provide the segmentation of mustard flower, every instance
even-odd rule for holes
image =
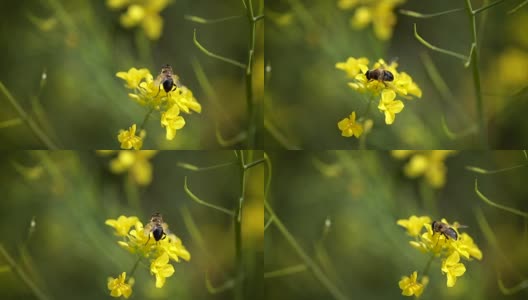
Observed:
[[[379,97],[378,109],[384,113],[386,125],[390,125],[394,123],[396,115],[402,111],[405,105],[401,100],[396,99],[397,96],[407,100],[422,97],[422,92],[418,85],[413,80],[411,76],[405,72],[398,71],[398,65],[395,61],[388,64],[382,59],[377,60],[369,68],[369,62],[367,58],[363,57],[358,58],[350,57],[344,62],[340,62],[336,63],[336,68],[345,71],[348,78],[353,79],[347,84],[350,88],[362,94],[369,94],[370,99]],[[392,74],[393,80],[389,81],[376,80],[367,78],[366,73],[369,70],[375,70],[381,69]],[[358,12],[363,11],[358,8]]]
[[[180,111],[177,105],[173,105],[170,109],[162,113],[161,120],[161,126],[166,128],[166,140],[173,140],[176,134],[176,130],[183,128],[185,125],[185,121],[183,117],[179,116]]]
[[[375,35],[381,40],[387,40],[391,38],[393,30],[397,20],[394,11],[395,7],[403,4],[406,0],[384,0],[372,1],[350,0],[339,0],[337,4],[339,9],[346,10],[355,9],[354,15],[350,20],[351,26],[355,29],[362,29],[371,24],[372,24]]]
[[[432,227],[431,219],[426,216],[420,218],[412,216],[407,220],[398,220],[397,224],[409,229],[413,229],[412,235],[415,239],[409,243],[419,251],[432,254],[431,260],[436,257],[440,257],[442,261],[441,268],[442,273],[446,275],[447,279],[447,286],[452,287],[455,285],[457,278],[461,276],[466,272],[466,268],[464,264],[460,262],[461,257],[471,261],[471,258],[482,259],[482,253],[471,237],[465,232],[460,233],[458,229],[462,226],[457,222],[449,223],[445,218],[440,221],[456,231],[458,239],[448,238],[440,232],[435,232]],[[407,294],[411,295],[411,290],[404,290],[404,287],[413,283],[417,280],[411,276],[405,281],[400,281],[400,286]],[[422,223],[421,229],[424,231],[422,234],[415,232]]]
[[[423,216],[419,217],[413,215],[408,219],[401,219],[397,221],[397,224],[407,229],[407,233],[411,236],[415,237],[419,235],[423,228],[425,224],[430,223],[431,223],[431,219],[427,216]]]
[[[442,266],[441,270],[447,277],[447,287],[452,287],[455,285],[457,278],[461,276],[465,273],[466,269],[464,264],[460,263],[460,257],[458,252],[454,252],[446,259],[442,261]]]
[[[171,261],[180,262],[180,258],[186,261],[190,260],[191,256],[177,236],[168,232],[168,224],[162,223],[163,228],[167,235],[164,239],[157,241],[154,238],[150,237],[152,233],[134,216],[127,217],[122,215],[116,220],[110,219],[105,222],[109,225],[120,230],[119,236],[122,236],[122,232],[127,232],[122,240],[118,241],[118,245],[139,258],[144,258],[150,260],[150,273],[155,276],[157,289],[163,287],[167,278],[173,275],[175,271],[174,266],[170,263]],[[128,297],[131,293],[125,294],[125,288],[124,283],[126,274],[124,273],[119,278],[110,280],[108,284],[113,296],[122,294]],[[129,280],[129,285],[133,284]]]
[[[175,271],[173,266],[169,262],[169,257],[167,253],[163,253],[163,254],[153,261],[150,267],[151,273],[155,275],[156,279],[156,287],[159,288],[163,287],[165,283],[167,277],[169,277],[173,275]]]
[[[120,215],[117,220],[115,219],[109,219],[105,221],[105,224],[110,226],[114,228],[115,230],[115,234],[118,236],[127,236],[131,227],[133,226],[139,221],[137,217],[127,217],[123,215]]]
[[[428,282],[428,277],[423,277],[421,283],[417,282],[418,275],[416,270],[409,277],[405,276],[402,276],[402,278],[399,282],[399,286],[402,291],[402,295],[407,296],[413,296],[420,297],[423,292],[424,289]]]
[[[140,105],[149,107],[150,113],[157,111],[160,113],[161,127],[166,129],[166,140],[173,140],[177,131],[185,126],[185,119],[180,115],[180,111],[190,115],[193,112],[201,113],[202,108],[190,89],[180,84],[171,91],[167,93],[161,85],[160,80],[154,80],[151,72],[147,69],[140,69],[132,68],[127,72],[118,72],[116,76],[123,79],[127,82],[125,86],[133,90],[133,92],[128,94],[129,97]],[[122,148],[130,149],[131,145],[131,141],[139,143],[138,139],[132,137],[130,133],[123,132],[120,141],[122,144]],[[178,76],[173,73],[173,77],[177,80]],[[129,148],[124,147],[130,146]]]
[[[147,37],[152,40],[157,40],[161,35],[163,27],[163,20],[160,15],[160,12],[169,4],[169,0],[138,0],[134,1],[122,0],[108,0],[106,5],[112,9],[121,9],[128,6],[125,12],[121,15],[120,20],[121,25],[126,28],[141,26]]]
[[[349,57],[346,62],[339,62],[335,64],[336,68],[342,70],[346,72],[348,77],[351,78],[355,78],[358,74],[363,73],[365,73],[368,69],[369,60],[367,58],[363,57],[357,59],[352,57]]]
[[[133,148],[136,150],[142,149],[141,148],[143,144],[143,139],[146,135],[146,132],[143,130],[141,131],[139,136],[136,136],[136,124],[134,124],[127,130],[120,130],[120,131],[117,137],[119,142],[121,143],[121,148],[124,149],[129,149]]]
[[[151,74],[150,74],[149,70],[145,68],[139,69],[132,67],[126,72],[118,72],[116,73],[116,77],[123,79],[127,82],[126,83],[125,87],[129,88],[130,89],[135,89],[139,87],[139,83],[143,80],[149,78],[153,79]]]
[[[148,185],[152,180],[152,166],[149,160],[158,152],[154,150],[142,150],[140,151],[119,151],[117,157],[110,162],[110,169],[113,173],[120,174],[125,172],[129,172],[129,174],[135,183],[142,186]]]
[[[445,185],[447,169],[445,162],[446,158],[457,151],[445,150],[431,150],[429,151],[401,152],[392,152],[393,156],[399,159],[403,159],[410,156],[409,162],[404,167],[404,171],[405,175],[411,178],[416,178],[420,176],[424,176],[428,184],[435,188],[440,188]]]
[[[159,246],[159,250],[166,253],[170,258],[179,263],[179,258],[186,260],[184,261],[189,261],[191,257],[190,253],[186,249],[179,238],[170,233],[166,239],[160,241]]]
[[[133,278],[129,279],[128,283],[125,283],[126,277],[126,272],[121,273],[117,278],[113,278],[109,277],[107,286],[110,291],[110,295],[113,297],[119,297],[123,296],[127,299],[129,298],[132,293],[132,287],[134,283],[134,279]]]
[[[395,115],[403,110],[404,106],[403,102],[399,100],[394,100],[397,94],[393,90],[389,90],[385,89],[382,93],[381,101],[379,102],[378,109],[383,112],[384,112],[385,116],[385,123],[388,125],[392,125],[395,119]]]
[[[363,132],[363,127],[360,123],[356,123],[356,116],[355,112],[356,111],[352,112],[349,118],[345,118],[339,122],[337,123],[338,127],[342,132],[342,136],[349,137],[355,136],[358,139]]]

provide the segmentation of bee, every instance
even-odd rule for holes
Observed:
[[[376,68],[378,69],[368,70],[365,73],[367,80],[377,80],[381,82],[385,82],[385,81],[389,82],[394,80],[394,75],[389,71],[382,68]]]
[[[161,84],[166,93],[168,93],[174,89],[175,87],[179,87],[181,88],[182,86],[177,75],[173,74],[173,72],[172,67],[168,64],[164,64],[166,65],[163,65],[160,73],[157,77],[155,81],[155,83],[158,87],[159,88],[158,95],[161,89],[159,87]]]
[[[148,244],[151,235],[150,234],[151,232],[157,243],[160,240],[165,239],[167,235],[164,230],[163,224],[164,225],[163,219],[160,213],[158,212],[156,213],[155,213],[151,216],[150,223],[145,227],[145,231],[148,232],[149,237],[145,245]]]
[[[448,239],[450,238],[454,240],[458,240],[458,235],[456,231],[449,225],[445,223],[438,221],[433,221],[432,224],[432,228],[433,232],[442,234],[443,235]]]

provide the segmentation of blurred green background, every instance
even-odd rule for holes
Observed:
[[[116,219],[119,215],[136,216],[146,225],[152,213],[160,211],[171,232],[179,236],[192,257],[189,262],[174,263],[175,272],[161,289],[155,289],[155,279],[149,272],[149,261],[140,264],[134,275],[135,283],[131,299],[233,299],[233,283],[239,283],[236,278],[243,278],[244,299],[258,299],[262,293],[263,191],[263,165],[258,165],[248,170],[246,182],[246,198],[242,212],[242,242],[243,274],[237,274],[235,259],[235,238],[232,217],[192,201],[184,191],[184,176],[188,176],[188,186],[194,194],[203,200],[231,209],[237,207],[241,191],[241,173],[234,153],[230,151],[205,152],[197,151],[160,151],[148,161],[152,168],[152,182],[145,186],[138,186],[128,172],[118,176],[109,170],[109,165],[118,153],[103,156],[94,152],[56,152],[33,151],[29,152],[5,152],[1,154],[0,190],[4,191],[0,205],[0,243],[15,261],[17,265],[49,299],[112,299],[107,288],[107,279],[127,271],[127,277],[137,257],[118,246],[114,229],[104,224],[106,219]],[[25,283],[9,265],[4,256],[0,253],[0,299],[37,299]],[[181,163],[204,167],[228,163],[224,167],[201,171],[193,171],[180,167]],[[262,152],[245,152],[246,163],[262,158]],[[36,224],[30,236],[29,229],[32,218]],[[215,288],[224,289],[216,294],[209,294]],[[206,286],[206,273],[210,286]]]
[[[464,10],[448,15],[425,19],[414,18],[400,14],[399,8],[429,14],[466,6],[464,0],[428,1],[409,0],[395,9],[397,19],[392,38],[387,41],[379,41],[370,25],[360,31],[349,26],[355,10],[339,10],[337,0],[269,0],[266,5],[267,25],[265,35],[266,64],[271,66],[267,74],[265,120],[267,132],[265,139],[266,145],[276,148],[335,149],[358,149],[358,139],[342,137],[336,123],[355,110],[359,115],[365,111],[367,100],[347,86],[348,81],[344,72],[335,68],[335,63],[345,61],[349,57],[368,57],[371,63],[382,57],[388,62],[398,58],[399,71],[406,71],[423,90],[422,99],[404,101],[405,107],[392,126],[385,125],[382,113],[375,109],[371,111],[375,123],[366,140],[368,148],[389,150],[394,149],[475,149],[479,144],[473,127],[477,124],[474,84],[471,69],[466,69],[461,60],[430,50],[420,43],[413,35],[413,23],[417,24],[418,33],[433,45],[468,55],[471,45],[470,23]],[[492,149],[519,149],[528,144],[528,124],[523,115],[528,108],[528,74],[523,71],[528,65],[528,40],[525,29],[528,24],[528,5],[513,13],[508,12],[523,1],[505,1],[477,15],[482,90],[489,128],[489,144]],[[493,1],[471,0],[474,10]],[[438,74],[445,85],[434,84],[430,74]],[[376,1],[348,1],[360,5]],[[442,117],[450,130],[442,127]]]
[[[124,81],[114,75],[120,71],[128,71],[131,67],[147,68],[157,77],[163,64],[170,64],[185,86],[190,88],[203,108],[201,114],[184,115],[187,122],[174,141],[165,141],[165,129],[161,128],[159,114],[154,114],[146,126],[147,136],[143,149],[221,149],[216,137],[217,129],[226,140],[246,130],[247,117],[244,70],[205,55],[193,44],[193,30],[197,28],[197,40],[212,52],[246,63],[248,59],[249,24],[245,15],[246,11],[241,1],[173,0],[160,14],[163,20],[163,30],[159,40],[148,40],[140,26],[125,30],[118,20],[127,9],[112,10],[102,1],[29,0],[25,1],[3,1],[0,5],[0,43],[2,47],[0,62],[0,80],[25,110],[30,114],[62,149],[119,149],[117,135],[120,129],[126,129],[134,123],[140,125],[148,110],[127,97],[130,91],[124,87]],[[17,126],[0,129],[1,148],[44,148],[24,123]],[[255,59],[254,85],[255,101],[262,104],[263,87],[263,24],[258,26]],[[209,20],[232,16],[242,16],[225,22],[210,24],[199,24],[185,20],[184,15],[195,15]],[[0,123],[19,117],[9,105],[5,95],[0,94],[3,108],[0,112]],[[45,72],[47,77],[45,85],[40,89],[41,76]],[[255,10],[264,5],[262,1],[254,1]],[[243,142],[232,146],[241,147]]]
[[[491,207],[476,196],[473,183],[477,177],[480,191],[494,202],[528,212],[528,190],[525,185],[528,174],[528,160],[521,151],[472,152],[466,151],[452,154],[444,161],[447,168],[444,188],[432,188],[423,177],[412,179],[403,174],[408,160],[395,159],[390,152],[372,151],[302,152],[268,152],[273,168],[271,187],[267,200],[280,220],[306,254],[322,271],[331,283],[349,299],[412,299],[401,295],[398,283],[402,276],[407,276],[417,270],[420,277],[429,256],[411,247],[405,229],[396,224],[397,219],[406,219],[413,215],[430,217],[434,220],[445,218],[450,222],[457,221],[470,227],[461,230],[470,235],[483,253],[483,260],[464,261],[467,270],[453,288],[446,288],[446,276],[440,273],[440,259],[434,260],[428,273],[430,280],[422,295],[421,299],[526,299],[528,292],[526,288],[511,296],[503,295],[498,285],[499,273],[505,287],[510,289],[528,277],[528,219]],[[265,277],[266,299],[335,299],[311,271],[305,269],[307,264],[272,220],[265,230]],[[489,175],[478,174],[467,170],[465,166],[473,166],[491,170],[517,166],[523,166],[506,172]],[[289,275],[279,276],[276,271],[291,267]],[[267,212],[266,223],[270,216]]]

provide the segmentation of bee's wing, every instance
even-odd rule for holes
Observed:
[[[148,223],[146,226],[145,224],[144,231],[146,235],[149,235],[152,230],[152,223]]]
[[[159,74],[154,81],[154,85],[159,87],[162,81],[163,75],[161,74]]]

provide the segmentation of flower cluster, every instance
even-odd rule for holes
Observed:
[[[442,260],[440,271],[446,276],[447,282],[447,287],[452,287],[456,284],[457,278],[463,275],[467,271],[465,266],[461,261],[461,257],[468,261],[473,259],[482,260],[482,252],[467,233],[461,233],[457,230],[462,227],[457,221],[450,225],[444,218],[441,222],[456,232],[457,239],[449,238],[444,234],[433,230],[431,218],[427,216],[418,217],[413,215],[408,219],[401,219],[397,221],[397,224],[407,229],[407,234],[415,239],[410,241],[410,245],[422,252],[431,254],[431,259],[438,257]],[[417,282],[418,275],[416,271],[409,277],[403,277],[399,284],[403,295],[410,296],[414,295],[419,297],[428,281],[426,276],[422,278],[422,283]]]
[[[126,8],[126,11],[121,15],[120,20],[121,25],[126,28],[130,28],[138,26],[141,26],[147,37],[152,40],[157,40],[161,35],[163,27],[163,20],[160,15],[160,12],[169,4],[169,0],[107,0],[107,6],[112,9],[116,10]]]
[[[143,106],[147,106],[152,111],[159,111],[161,120],[160,125],[166,129],[166,140],[173,140],[177,131],[185,126],[185,119],[180,115],[180,111],[190,115],[193,111],[199,113],[201,112],[201,105],[194,97],[192,91],[186,87],[178,84],[172,91],[167,92],[163,89],[161,80],[154,80],[153,76],[148,69],[144,68],[140,69],[132,68],[125,72],[118,72],[116,76],[126,81],[125,87],[134,91],[128,94],[131,99]],[[118,136],[118,140],[121,144],[121,148],[125,149],[129,149],[133,148],[137,150],[141,148],[146,133],[142,130],[137,137],[136,132],[136,124],[134,124],[127,130],[121,130]],[[177,76],[173,74],[174,81],[179,83]]]
[[[445,164],[445,159],[450,155],[456,153],[456,151],[450,150],[429,150],[425,151],[413,150],[393,150],[392,155],[398,159],[404,159],[410,156],[408,163],[404,167],[404,172],[408,177],[413,178],[424,176],[428,184],[435,188],[440,188],[444,186],[446,179],[447,168]]]
[[[152,180],[152,166],[150,162],[151,158],[156,155],[158,151],[154,150],[142,150],[138,151],[122,150],[118,151],[114,150],[98,150],[97,153],[101,155],[111,155],[117,152],[117,157],[110,161],[110,170],[116,174],[120,174],[128,172],[128,175],[132,181],[141,186],[147,186]]]
[[[391,38],[394,27],[396,23],[396,16],[393,11],[395,7],[403,4],[407,0],[338,0],[338,8],[345,10],[350,10],[355,9],[354,14],[350,21],[351,26],[356,29],[362,29],[372,23],[375,35],[381,40],[387,40]]]
[[[411,76],[405,72],[399,72],[397,69],[398,65],[395,61],[388,65],[381,58],[369,68],[369,61],[366,57],[356,58],[350,57],[344,62],[339,62],[335,65],[337,69],[344,71],[351,80],[348,84],[352,89],[360,93],[368,93],[372,97],[379,97],[378,109],[385,114],[385,123],[390,126],[395,120],[396,114],[401,112],[404,107],[403,101],[396,99],[397,96],[403,99],[413,99],[413,97],[421,98],[422,92],[418,85],[414,82]],[[369,69],[374,70],[380,69],[384,72],[390,72],[394,78],[390,81],[386,81],[367,79],[366,73]],[[343,131],[343,136],[353,136],[351,135],[346,135],[344,130],[345,126],[338,124],[339,129]],[[360,133],[354,136],[359,137]],[[354,123],[355,121],[348,121]]]
[[[155,287],[159,288],[163,287],[167,278],[173,275],[175,271],[174,267],[169,261],[179,262],[181,258],[186,261],[190,260],[190,254],[183,245],[181,240],[175,234],[167,234],[166,238],[156,241],[150,233],[149,227],[145,228],[138,218],[134,216],[127,217],[122,215],[115,219],[110,219],[106,220],[105,224],[115,229],[115,235],[123,239],[117,242],[121,247],[138,256],[138,259],[148,259],[150,262],[150,273],[156,277]],[[122,295],[127,299],[132,292],[133,277],[125,284],[126,274],[124,271],[118,278],[108,278],[108,286],[111,296],[118,297]],[[165,232],[169,229],[165,222],[163,226]],[[132,273],[136,270],[134,268]]]

